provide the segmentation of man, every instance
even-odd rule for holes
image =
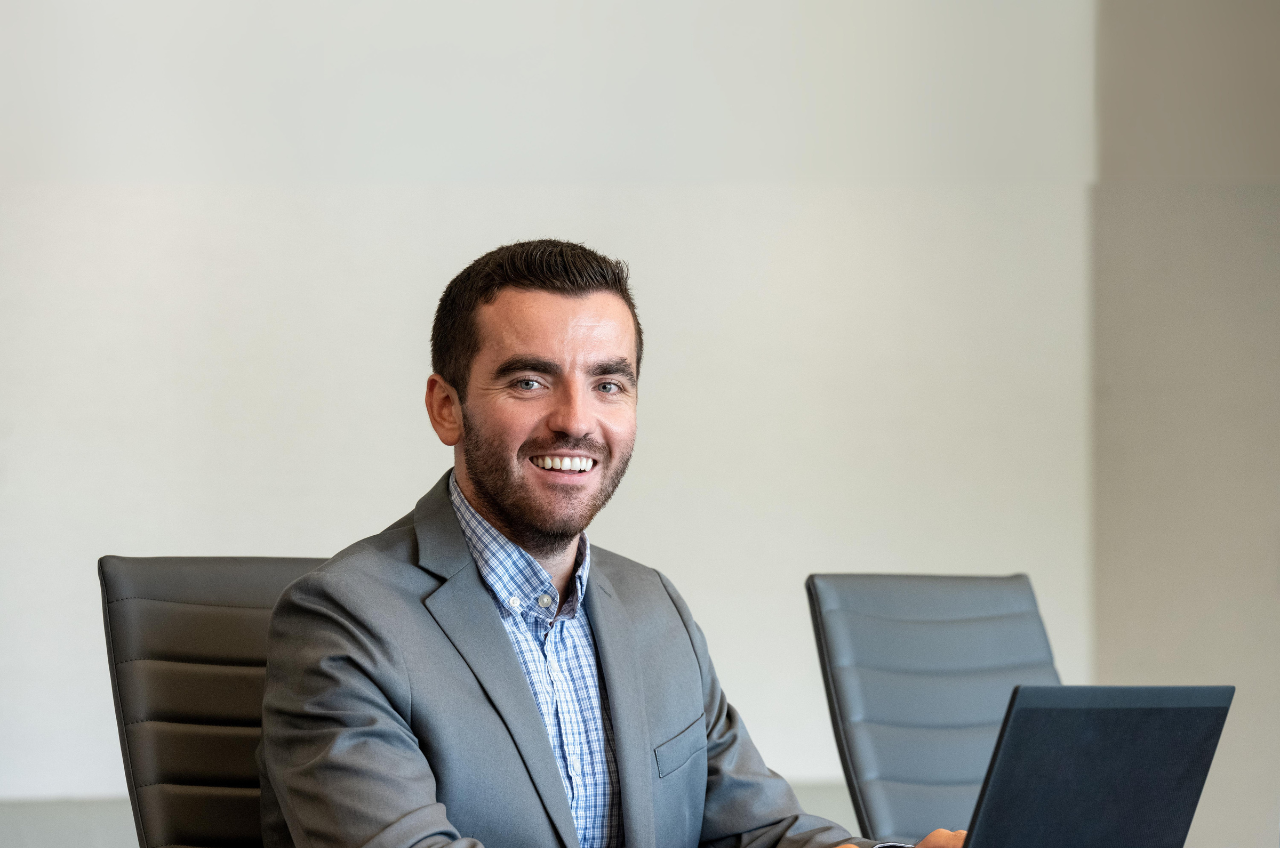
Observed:
[[[354,545],[287,589],[272,615],[260,758],[265,842],[270,846],[370,846],[404,848],[532,846],[666,848],[697,845],[824,848],[853,842],[842,827],[803,813],[786,782],[766,767],[716,678],[702,635],[677,591],[657,572],[589,544],[583,531],[612,495],[625,471],[634,445],[642,337],[623,265],[575,244],[540,240],[503,247],[478,259],[447,286],[436,313],[426,405],[437,436],[454,450],[455,466],[406,516],[382,533]],[[921,848],[959,848],[963,835],[937,831]]]

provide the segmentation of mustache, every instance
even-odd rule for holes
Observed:
[[[533,456],[564,451],[572,451],[585,453],[593,459],[602,461],[609,456],[609,451],[606,445],[588,437],[563,437],[549,440],[531,439],[522,444],[518,452],[518,457],[523,460]]]

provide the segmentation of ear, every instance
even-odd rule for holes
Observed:
[[[462,409],[456,390],[438,374],[432,374],[428,380],[425,401],[432,426],[441,442],[446,446],[453,447],[459,443],[463,434]]]

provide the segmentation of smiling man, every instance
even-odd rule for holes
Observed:
[[[265,845],[405,848],[538,846],[572,848],[691,848],[698,845],[803,848],[877,844],[855,839],[835,823],[804,814],[786,782],[766,767],[716,678],[703,636],[676,590],[661,573],[589,544],[584,531],[619,486],[635,440],[642,337],[624,265],[573,243],[539,241],[508,245],[478,259],[447,286],[435,317],[426,404],[436,436],[454,449],[455,467],[403,518],[380,534],[357,543],[287,589],[272,615],[259,763]],[[964,834],[936,831],[920,848],[960,848]]]

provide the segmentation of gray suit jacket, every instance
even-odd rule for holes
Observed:
[[[552,750],[528,683],[468,548],[448,497],[446,475],[406,517],[383,532],[350,547],[288,588],[272,613],[259,759],[266,846],[416,848],[451,846],[578,848],[575,828]],[[831,822],[804,814],[787,783],[766,767],[718,682],[702,634],[679,595],[661,573],[595,547],[585,601],[598,649],[602,682],[611,707],[625,841],[628,848],[691,848],[696,845],[813,848],[851,841],[847,832]]]

